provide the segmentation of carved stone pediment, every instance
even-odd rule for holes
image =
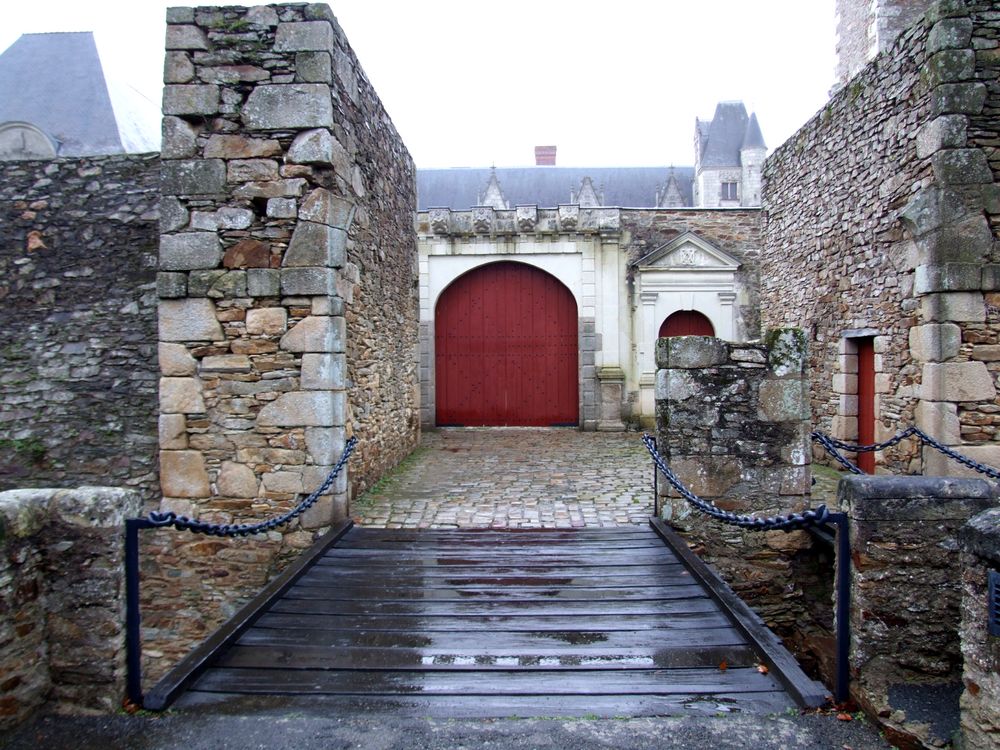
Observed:
[[[640,268],[681,270],[690,269],[717,270],[734,272],[741,266],[739,260],[693,233],[686,232],[669,242],[659,247],[636,262]]]

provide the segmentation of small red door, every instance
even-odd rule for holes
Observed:
[[[667,317],[661,325],[659,332],[659,337],[690,336],[714,336],[715,332],[711,322],[705,315],[693,310],[680,310]]]
[[[875,375],[873,338],[867,337],[854,339],[857,346],[858,366],[858,445],[875,444]],[[857,454],[857,466],[870,475],[875,473],[875,452]]]
[[[484,265],[461,276],[444,291],[437,304],[435,322],[436,416],[437,425],[492,426],[578,425],[578,320],[576,302],[571,292],[552,275],[528,265],[509,261]]]

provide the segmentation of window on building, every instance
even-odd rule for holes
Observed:
[[[721,182],[721,192],[720,196],[721,200],[738,200],[737,189],[737,182]]]

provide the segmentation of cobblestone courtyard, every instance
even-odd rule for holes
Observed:
[[[638,434],[583,432],[573,429],[545,428],[495,428],[487,429],[447,428],[423,433],[419,448],[385,479],[355,501],[351,509],[355,522],[366,526],[396,528],[542,528],[603,527],[645,523],[652,512],[651,463]]]

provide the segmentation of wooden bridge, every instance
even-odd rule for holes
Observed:
[[[824,703],[826,690],[809,678],[753,612],[662,523],[653,519],[648,526],[569,531],[387,530],[354,527],[348,522],[330,532],[223,628],[166,676],[146,698],[146,708],[209,706],[230,709],[270,706],[309,708],[331,713],[372,709],[439,717],[543,716],[626,716],[738,711],[767,713]]]

